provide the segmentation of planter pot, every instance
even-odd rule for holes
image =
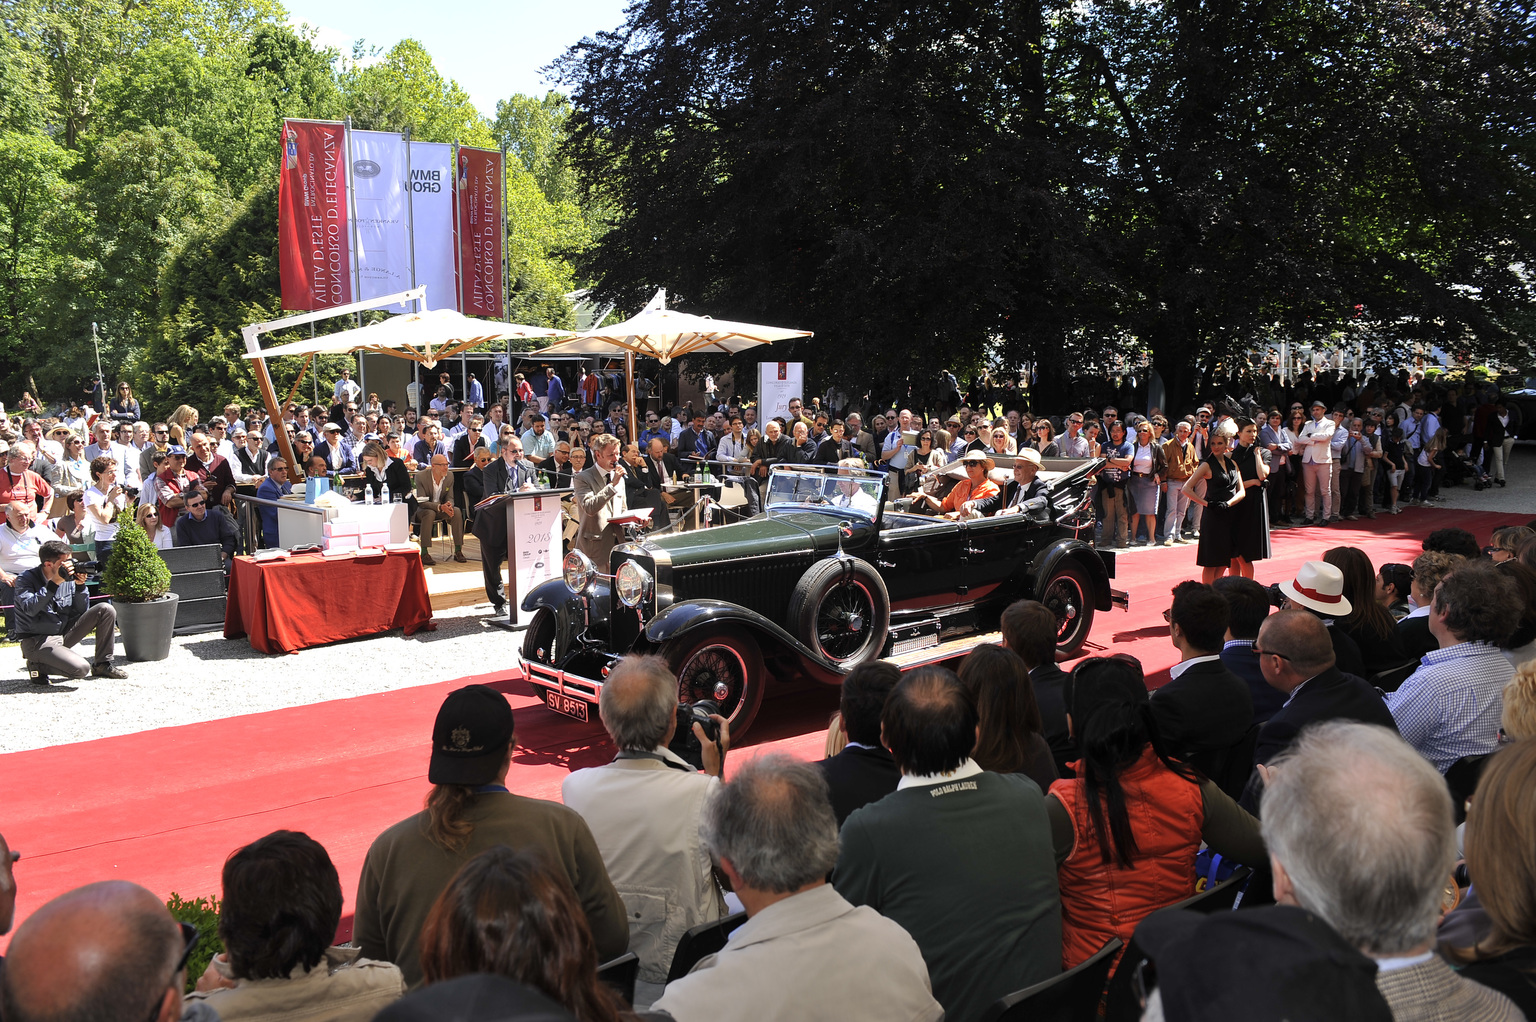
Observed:
[[[115,600],[113,604],[117,617],[117,626],[121,635],[123,654],[130,661],[159,661],[168,658],[180,597],[173,593],[150,601],[138,602]]]

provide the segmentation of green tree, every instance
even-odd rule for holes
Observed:
[[[49,318],[46,299],[70,259],[62,240],[74,232],[70,224],[72,189],[65,176],[79,159],[47,136],[36,133],[0,132],[0,365],[4,365],[4,383],[11,391],[18,390],[30,367],[51,357],[42,325]]]
[[[498,102],[491,130],[497,144],[507,149],[509,160],[516,160],[527,173],[531,174],[541,190],[550,201],[579,201],[579,188],[575,173],[559,150],[565,138],[572,107],[566,96],[552,90],[541,99],[519,94]]]
[[[355,128],[396,132],[410,131],[413,138],[420,141],[453,142],[492,149],[496,145],[485,120],[473,106],[467,93],[455,82],[443,77],[422,45],[414,39],[404,39],[389,50],[381,62],[364,67],[351,66],[341,74],[341,85]]]

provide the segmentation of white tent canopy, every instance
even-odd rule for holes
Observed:
[[[488,321],[465,316],[454,310],[441,309],[400,315],[378,323],[247,353],[248,359],[298,355],[339,354],[368,351],[414,360],[431,369],[440,361],[483,343],[519,339],[567,336],[571,332],[538,327]]]
[[[728,321],[670,310],[665,307],[666,292],[660,289],[644,310],[628,320],[596,329],[557,343],[545,350],[552,354],[609,355],[620,349],[638,356],[655,358],[664,365],[677,358],[696,352],[736,353],[754,346],[799,337],[813,336],[810,331],[798,330]]]

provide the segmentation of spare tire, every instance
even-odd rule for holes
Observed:
[[[889,632],[889,595],[882,578],[868,562],[855,557],[844,556],[821,561],[809,568],[796,585],[790,600],[788,618],[796,636],[812,651],[843,668],[851,668],[881,654]]]

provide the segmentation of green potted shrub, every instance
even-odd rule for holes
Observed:
[[[135,661],[158,661],[168,658],[180,598],[169,590],[172,574],[149,537],[133,518],[131,505],[119,518],[120,522],[110,557],[103,570],[102,589],[112,597],[125,658]]]

